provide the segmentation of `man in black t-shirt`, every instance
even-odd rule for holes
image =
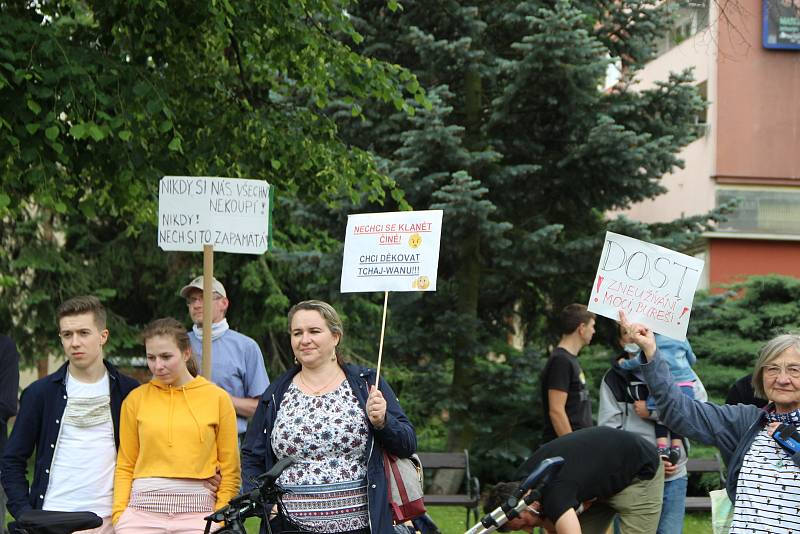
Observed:
[[[557,534],[604,534],[616,513],[620,515],[622,533],[654,534],[658,528],[663,492],[664,467],[651,443],[632,433],[608,427],[594,427],[576,431],[547,443],[538,449],[516,472],[514,478],[522,481],[543,459],[560,456],[566,460],[561,468],[543,489],[541,500],[534,503],[518,517],[504,525],[503,531],[521,530],[531,532],[537,525]],[[509,497],[520,483],[499,483],[491,492],[484,507],[487,512],[492,511]],[[581,508],[585,509],[579,516],[577,511]]]
[[[586,379],[577,359],[579,352],[590,343],[595,331],[595,315],[587,310],[586,306],[581,304],[570,304],[563,309],[560,316],[561,338],[558,345],[552,352],[542,371],[540,383],[545,416],[543,434],[543,440],[548,441],[576,430],[593,426],[591,411],[591,403],[586,386]]]

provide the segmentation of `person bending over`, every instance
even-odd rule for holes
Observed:
[[[576,431],[549,442],[538,449],[515,473],[515,480],[521,481],[543,460],[558,456],[564,457],[565,463],[544,488],[541,499],[534,502],[516,518],[503,525],[502,531],[508,532],[518,530],[529,532],[539,526],[553,534],[605,534],[616,512],[620,515],[621,530],[623,534],[654,534],[658,527],[663,491],[664,467],[652,445],[639,436],[625,431],[607,427],[593,427]],[[490,512],[507,500],[520,482],[508,482],[496,485],[484,504],[485,511]]]

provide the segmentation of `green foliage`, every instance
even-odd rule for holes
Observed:
[[[377,167],[371,153],[342,143],[336,122],[325,110],[333,93],[347,99],[356,111],[380,101],[413,113],[411,102],[424,102],[423,93],[410,71],[353,50],[362,37],[350,22],[348,0],[243,2],[79,1],[58,2],[5,2],[0,5],[0,236],[0,296],[0,329],[13,333],[27,362],[54,348],[54,309],[62,298],[89,292],[98,293],[116,311],[109,351],[126,351],[135,347],[134,328],[157,315],[185,313],[175,292],[199,267],[191,254],[157,253],[154,243],[158,178],[164,175],[232,176],[267,180],[277,188],[275,219],[294,222],[275,234],[276,255],[269,258],[237,257],[218,260],[218,272],[233,295],[238,326],[250,333],[269,332],[270,343],[277,345],[287,304],[321,284],[318,276],[294,276],[291,268],[306,254],[319,257],[340,246],[323,232],[302,223],[304,202],[319,202],[327,208],[344,200],[382,202],[387,192],[402,205],[402,194]]]
[[[388,341],[390,348],[444,362],[439,369],[453,373],[443,380],[421,380],[413,394],[423,399],[436,399],[423,420],[438,425],[443,408],[449,415],[446,448],[473,447],[492,468],[521,459],[539,430],[539,413],[527,423],[533,427],[518,441],[483,440],[486,422],[532,413],[541,405],[536,388],[541,360],[531,361],[523,373],[515,370],[510,356],[504,364],[488,359],[512,335],[523,341],[523,354],[540,353],[555,340],[550,320],[565,303],[585,301],[607,228],[685,251],[722,211],[666,224],[646,225],[619,218],[609,221],[604,213],[662,193],[659,177],[682,164],[677,152],[695,138],[693,121],[704,105],[688,72],[675,73],[649,90],[637,90],[633,76],[653,54],[656,38],[670,26],[673,4],[657,1],[507,1],[475,3],[407,1],[399,13],[386,10],[381,0],[361,2],[351,12],[365,52],[411,69],[425,89],[430,108],[419,106],[414,116],[401,115],[385,105],[366,109],[362,120],[346,120],[347,102],[335,100],[334,112],[345,121],[341,131],[354,145],[375,151],[414,209],[444,209],[444,223],[436,294],[392,298],[392,327],[401,325]],[[602,89],[608,64],[617,61],[624,65],[623,80],[608,90]],[[498,405],[490,385],[507,381],[505,395],[513,398],[518,407]],[[412,358],[393,359],[419,376],[428,375]],[[350,211],[371,211],[375,207],[357,203]],[[489,389],[492,403],[482,394]]]
[[[529,349],[522,353],[508,346],[498,345],[489,352],[486,358],[476,358],[475,374],[485,378],[474,385],[469,392],[471,409],[478,409],[479,424],[469,449],[477,460],[471,470],[484,481],[509,480],[521,458],[527,458],[536,448],[540,439],[540,422],[543,416],[540,399],[539,376],[544,360],[539,353]]]
[[[779,334],[800,331],[800,280],[788,276],[771,275],[751,277],[742,282],[727,286],[724,294],[706,293],[696,296],[688,335],[698,359],[697,371],[706,386],[710,395],[718,399],[724,399],[729,387],[736,379],[749,373],[761,347],[768,340]]]
[[[691,73],[675,73],[650,90],[638,91],[633,76],[653,54],[655,40],[670,24],[672,4],[658,0],[506,0],[469,5],[453,1],[324,0],[167,3],[155,0],[7,2],[0,5],[0,287],[0,328],[11,330],[28,361],[55,347],[53,311],[59,301],[79,293],[98,292],[113,311],[110,354],[137,354],[136,328],[154,317],[187,313],[176,291],[201,269],[199,254],[157,252],[154,244],[157,179],[165,174],[260,178],[276,185],[273,250],[265,256],[217,255],[214,269],[231,296],[230,324],[257,339],[265,350],[273,375],[291,362],[284,315],[291,302],[318,297],[334,304],[346,320],[345,350],[359,363],[376,361],[382,296],[337,293],[347,213],[436,208],[445,210],[437,292],[392,294],[385,349],[385,372],[417,427],[424,448],[474,448],[479,474],[502,474],[536,446],[541,418],[537,376],[547,347],[554,339],[551,319],[565,303],[585,300],[606,228],[684,251],[720,212],[653,226],[605,217],[606,212],[661,193],[660,176],[681,164],[677,152],[695,138],[693,120],[704,104],[692,84]],[[603,91],[605,67],[618,60],[624,67],[622,81]],[[788,309],[771,309],[771,322],[786,317]],[[742,330],[759,327],[740,318]]]

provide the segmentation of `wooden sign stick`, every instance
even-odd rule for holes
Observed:
[[[385,291],[382,322],[379,346],[379,350],[377,367],[375,383],[376,389],[379,389],[379,382],[382,358],[383,346],[384,339],[387,310],[388,298],[389,292]]]
[[[212,350],[212,341],[213,287],[213,245],[206,244],[203,248],[203,326],[202,333],[202,376],[211,381]]]

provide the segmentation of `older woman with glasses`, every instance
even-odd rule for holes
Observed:
[[[674,385],[667,364],[658,353],[652,331],[643,325],[627,323],[624,314],[620,314],[622,325],[641,348],[647,363],[641,367],[661,418],[668,426],[693,439],[718,448],[728,468],[726,490],[734,506],[733,520],[730,530],[731,534],[761,532],[800,532],[800,453],[776,439],[775,431],[781,425],[800,426],[800,336],[787,334],[777,336],[763,345],[756,363],[752,381],[756,395],[767,399],[770,403],[763,408],[745,404],[719,406],[690,399]]]

